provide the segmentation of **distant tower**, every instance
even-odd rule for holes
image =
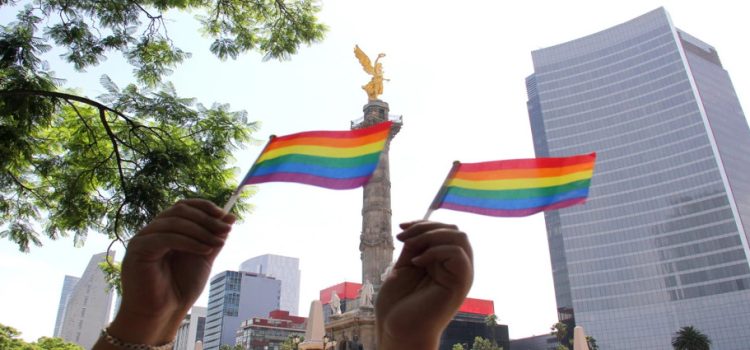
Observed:
[[[281,281],[281,286],[280,309],[287,311],[293,315],[298,315],[300,284],[300,278],[299,259],[294,257],[289,257],[270,254],[266,254],[243,261],[240,266],[240,271],[252,272],[269,276]]]
[[[206,321],[207,307],[193,306],[190,313],[185,316],[178,330],[173,350],[194,350],[197,342],[200,342],[202,346]]]
[[[391,217],[392,213],[391,208],[389,164],[389,150],[390,142],[400,130],[402,123],[402,117],[388,117],[389,108],[388,103],[380,100],[369,101],[363,108],[364,117],[351,123],[351,129],[358,129],[367,127],[390,120],[394,122],[389,138],[381,154],[378,166],[369,182],[365,185],[363,190],[362,231],[360,238],[360,247],[362,266],[362,282],[369,281],[373,284],[374,290],[378,292],[381,282],[381,276],[392,261],[394,247],[393,243]]]
[[[380,156],[378,165],[373,175],[363,189],[362,230],[360,237],[360,248],[362,264],[362,284],[368,281],[372,284],[375,294],[373,299],[377,304],[377,293],[382,282],[381,276],[392,261],[394,248],[392,235],[391,218],[389,159],[388,153],[390,142],[402,127],[402,117],[388,116],[389,108],[386,102],[379,100],[371,100],[363,107],[364,117],[351,122],[351,129],[359,129],[390,120],[393,124],[388,140]],[[351,309],[340,315],[331,315],[325,325],[326,331],[338,343],[347,348],[360,348],[364,350],[374,350],[376,342],[374,307],[359,304],[359,299],[350,304],[348,293],[341,293],[345,301],[345,309]],[[320,300],[326,304],[330,300]]]
[[[82,276],[68,296],[64,308],[58,335],[67,341],[75,343],[86,349],[91,349],[99,337],[101,329],[108,325],[113,293],[106,283],[104,274],[98,264],[106,261],[107,252],[93,255]],[[111,256],[114,260],[114,251]]]
[[[281,281],[265,275],[241,271],[224,271],[212,277],[209,286],[209,298],[202,345],[205,350],[218,350],[221,345],[235,346],[236,334],[242,322],[255,317],[265,317],[272,311],[278,309],[281,290]]]
[[[75,287],[80,278],[73,276],[66,275],[64,279],[63,288],[62,286],[61,294],[55,326],[53,334],[54,337],[60,337],[61,335],[62,322],[63,322],[65,311],[69,298]]]

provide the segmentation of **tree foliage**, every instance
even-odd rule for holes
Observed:
[[[280,343],[280,347],[278,347],[282,350],[295,350],[298,348],[298,344],[304,341],[304,336],[297,336],[296,339],[297,343],[295,343],[295,336],[291,335],[289,335],[284,341]]]
[[[485,338],[478,336],[474,338],[474,342],[471,349],[472,350],[502,350],[503,348],[498,346],[495,342]]]
[[[60,338],[41,337],[35,342],[30,343],[26,342],[20,338],[21,333],[12,327],[0,324],[0,349],[5,350],[83,350],[83,348],[73,343],[70,343]]]
[[[686,326],[679,329],[675,334],[672,340],[672,345],[675,350],[710,350],[711,341],[708,336],[692,326]]]
[[[568,333],[568,328],[566,324],[562,322],[557,322],[551,326],[551,335],[556,337],[558,344],[556,350],[567,350],[569,345],[567,337]]]
[[[107,284],[107,290],[115,289],[118,295],[122,295],[121,274],[121,263],[114,261],[113,257],[107,254],[106,261],[99,263],[98,266],[104,274],[105,281]]]
[[[589,350],[599,350],[596,340],[593,336],[586,336],[586,339]]]
[[[41,0],[30,2],[18,12],[16,22],[0,27],[0,235],[16,243],[21,251],[28,251],[31,245],[41,245],[41,233],[53,239],[72,234],[77,245],[81,245],[89,231],[105,232],[112,238],[126,238],[179,198],[200,197],[222,204],[234,189],[233,170],[229,165],[233,151],[248,141],[257,124],[248,121],[245,111],[233,111],[225,104],[204,105],[191,98],[179,97],[174,87],[162,78],[190,55],[174,46],[168,35],[166,14],[171,10],[200,10],[203,32],[216,40],[209,49],[222,59],[256,48],[270,58],[284,58],[295,53],[299,45],[320,40],[326,28],[315,18],[318,8],[313,1],[167,0],[124,1],[110,0]],[[53,44],[64,50],[63,58],[79,70],[98,64],[111,52],[120,51],[133,66],[137,83],[120,88],[105,75],[100,81],[108,92],[97,101],[61,89],[62,81],[55,78],[42,56]],[[0,8],[16,5],[18,0],[0,1]],[[240,205],[238,212],[248,209],[247,205]],[[44,222],[42,229],[35,227],[37,222]]]
[[[498,325],[498,319],[497,315],[493,313],[494,314],[487,315],[484,320],[485,325],[490,328],[492,339],[493,344],[497,345],[496,329]]]
[[[489,327],[494,327],[498,325],[498,319],[497,315],[493,313],[494,314],[487,315],[484,320],[485,325]]]
[[[111,51],[119,51],[134,67],[134,74],[139,81],[153,87],[176,65],[189,58],[190,54],[175,46],[168,33],[169,11],[190,11],[198,14],[203,34],[215,40],[208,49],[222,59],[237,58],[239,54],[251,50],[259,50],[267,58],[284,59],[295,53],[300,45],[313,43],[322,39],[327,27],[317,21],[319,6],[312,0],[150,0],[128,1],[106,0],[41,0],[30,2],[18,15],[43,19],[49,24],[42,30],[47,40],[67,51],[61,56],[78,70],[100,63]],[[0,1],[0,5],[17,4],[18,0]]]
[[[241,344],[237,344],[233,346],[231,345],[226,344],[222,344],[219,348],[219,350],[244,350],[244,348]]]

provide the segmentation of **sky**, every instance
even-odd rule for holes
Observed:
[[[388,55],[381,60],[387,79],[381,99],[389,103],[391,115],[403,115],[403,127],[391,144],[390,159],[394,235],[400,222],[421,218],[454,160],[465,162],[534,157],[533,146],[526,108],[525,78],[533,72],[530,52],[588,35],[626,21],[663,5],[677,27],[715,47],[732,79],[741,103],[747,108],[750,97],[750,53],[745,36],[750,30],[746,15],[750,6],[735,0],[695,1],[474,1],[402,1],[324,0],[319,18],[331,28],[322,42],[301,48],[288,62],[264,61],[258,53],[243,54],[235,61],[220,61],[208,52],[210,41],[196,32],[193,14],[170,13],[169,33],[175,44],[194,55],[169,77],[181,96],[194,97],[203,104],[228,103],[233,110],[247,110],[249,119],[262,122],[255,138],[265,141],[272,134],[280,135],[309,130],[346,130],[361,115],[368,96],[359,88],[370,80],[352,54],[356,43],[373,59],[379,52]],[[335,191],[296,184],[270,183],[257,186],[257,194],[249,199],[256,209],[233,229],[224,250],[215,263],[213,273],[236,269],[247,258],[270,253],[300,258],[301,273],[300,313],[304,316],[321,289],[346,281],[360,282],[361,190]],[[438,209],[430,218],[456,224],[469,235],[475,253],[475,279],[469,297],[493,300],[499,323],[508,325],[511,339],[548,333],[550,325],[556,322],[556,309],[543,214],[524,218],[493,218]],[[18,328],[29,342],[52,333],[64,275],[81,275],[91,255],[105,250],[108,244],[103,235],[91,234],[84,248],[73,248],[72,239],[52,240],[24,255],[11,242],[0,239],[0,323]],[[80,74],[61,63],[53,50],[47,58],[58,77],[67,79],[66,85],[94,98],[105,92],[98,78],[107,73],[121,88],[133,81],[128,67],[118,55]],[[252,143],[236,153],[237,179],[242,177],[263,147]],[[15,12],[0,7],[0,24],[8,24]],[[195,305],[207,305],[206,290]],[[394,259],[402,246],[397,243]]]

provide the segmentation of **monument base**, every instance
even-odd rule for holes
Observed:
[[[340,315],[330,315],[329,322],[325,325],[326,333],[330,334],[337,343],[337,350],[376,350],[376,332],[375,313],[373,307],[360,307],[359,309],[353,310]]]

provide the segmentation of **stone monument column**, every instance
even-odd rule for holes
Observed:
[[[394,122],[388,139],[380,157],[378,165],[371,179],[363,188],[362,226],[359,249],[361,253],[362,267],[362,283],[364,284],[368,281],[373,285],[376,296],[381,284],[381,276],[392,261],[394,247],[392,235],[391,210],[391,200],[390,191],[391,185],[389,171],[389,150],[390,142],[400,129],[402,124],[401,117],[389,119]],[[352,122],[352,129],[365,128],[388,120],[389,104],[380,100],[371,100],[363,107],[364,117],[357,121]]]

